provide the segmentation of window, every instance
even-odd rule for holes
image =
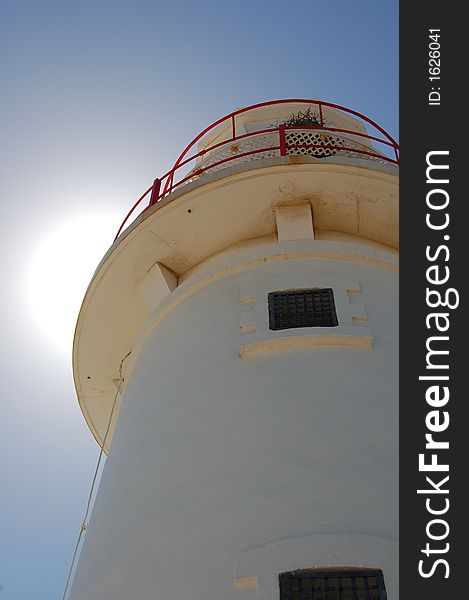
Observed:
[[[279,574],[280,600],[387,600],[382,571],[378,569],[367,569],[353,570],[345,568],[341,569],[334,568],[321,570],[307,569],[283,573]]]
[[[338,327],[338,321],[335,307],[333,291],[331,288],[313,288],[309,289],[291,290],[272,292],[268,294],[269,318],[269,329],[274,330],[308,327]]]

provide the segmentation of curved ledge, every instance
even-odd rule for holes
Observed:
[[[99,442],[106,425],[122,358],[139,343],[142,330],[153,309],[148,304],[140,286],[147,275],[158,263],[178,286],[166,294],[174,301],[192,285],[206,285],[201,279],[217,277],[224,271],[247,268],[256,261],[294,259],[311,256],[344,260],[359,260],[392,268],[398,237],[398,178],[390,169],[358,165],[331,163],[310,159],[297,164],[276,160],[243,168],[237,166],[229,175],[227,170],[198,187],[181,189],[178,196],[160,203],[144,213],[112,246],[101,262],[87,290],[80,312],[75,334],[73,357],[74,380],[81,409],[95,437]],[[334,231],[355,243],[316,239],[305,242],[277,242],[276,207],[306,204],[311,207],[315,231]],[[249,246],[254,240],[268,240],[263,249],[264,254],[254,256]],[[217,266],[217,260],[226,261],[224,267]],[[206,271],[204,265],[215,260]],[[110,439],[114,428],[114,421],[111,426]]]
[[[241,358],[246,358],[261,355],[271,352],[295,350],[320,346],[353,346],[361,348],[371,348],[374,339],[365,331],[355,332],[349,335],[342,333],[322,333],[318,332],[314,334],[297,333],[301,330],[294,330],[298,335],[281,337],[245,344],[239,347],[239,354]]]

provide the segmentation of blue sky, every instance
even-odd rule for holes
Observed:
[[[140,0],[51,1],[3,0],[0,4],[1,79],[0,124],[2,143],[0,151],[2,319],[1,356],[2,405],[1,454],[2,491],[0,505],[3,518],[0,551],[0,599],[16,600],[61,598],[71,555],[82,517],[98,449],[78,410],[71,376],[70,357],[74,319],[86,284],[127,210],[158,174],[167,170],[190,139],[211,122],[238,107],[266,100],[292,97],[318,98],[350,107],[370,116],[398,139],[398,4],[396,0],[254,1],[153,2]]]

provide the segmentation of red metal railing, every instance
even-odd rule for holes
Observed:
[[[247,157],[260,158],[264,156],[285,156],[293,154],[306,154],[319,157],[338,155],[353,156],[399,165],[399,145],[387,132],[369,118],[355,111],[339,105],[317,100],[288,99],[260,103],[234,111],[213,123],[196,136],[182,152],[171,169],[161,177],[155,179],[153,183],[136,202],[126,216],[117,233],[115,239],[119,236],[130,217],[145,198],[150,194],[150,200],[144,211],[170,194],[177,188],[191,180],[195,180],[208,171],[221,169],[227,163],[240,162]],[[236,135],[236,116],[270,106],[297,103],[318,107],[318,125],[308,126],[288,126],[283,123],[244,134]],[[371,126],[378,134],[374,135],[330,126],[324,116],[324,108],[329,108],[355,117],[364,125]],[[231,129],[231,136],[224,140],[197,151],[196,144],[209,132],[226,122]],[[314,143],[302,143],[295,140],[295,131],[299,138],[314,138]],[[370,142],[377,142],[391,157],[375,149]],[[268,146],[253,147],[256,137],[262,142],[267,140]],[[246,151],[238,151],[244,142],[252,144]],[[188,167],[192,162],[195,166],[188,174],[184,174],[184,167]],[[211,155],[213,162],[204,161]],[[188,155],[194,147],[195,153]],[[176,175],[180,175],[179,179],[175,180]]]

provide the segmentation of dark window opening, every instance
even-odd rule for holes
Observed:
[[[376,569],[366,569],[354,570],[345,568],[341,569],[332,568],[320,570],[308,569],[288,572],[279,574],[280,600],[386,600],[387,598],[382,570]]]
[[[332,288],[314,288],[310,289],[291,290],[272,292],[268,294],[269,317],[269,329],[274,330],[307,327],[338,327],[338,321],[336,312],[333,292]]]

